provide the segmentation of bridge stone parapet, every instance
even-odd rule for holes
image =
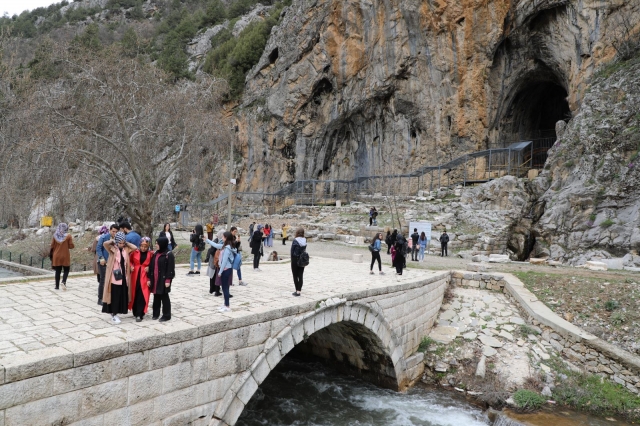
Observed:
[[[117,328],[104,325],[104,334],[85,340],[48,341],[37,349],[0,355],[0,426],[52,424],[61,425],[233,425],[256,390],[282,358],[292,352],[313,357],[385,387],[403,389],[422,375],[423,364],[417,361],[416,350],[436,320],[451,273],[413,270],[401,277],[367,277],[350,262],[314,258],[314,266],[324,273],[320,280],[325,286],[314,285],[312,268],[301,298],[284,297],[289,293],[288,265],[273,265],[248,289],[237,289],[233,301],[241,302],[244,290],[248,301],[250,294],[270,294],[276,297],[253,298],[246,306],[227,314],[217,314],[213,306],[197,317],[185,305],[200,292],[189,279],[181,278],[176,285],[174,305],[183,306],[169,323],[123,321],[124,327]],[[92,293],[94,280],[76,279],[69,283],[70,290],[55,309],[63,313],[69,295],[81,296],[85,285],[87,293]],[[34,282],[16,287],[0,286],[0,301],[20,299],[10,295],[15,291],[28,293],[28,286],[42,286]],[[10,334],[15,340],[0,338],[0,349],[20,339],[19,334],[30,332],[17,326]],[[1,327],[5,326],[6,308],[0,308]],[[54,322],[64,331],[65,322]],[[186,295],[178,296],[181,284]],[[341,284],[333,284],[339,275]]]

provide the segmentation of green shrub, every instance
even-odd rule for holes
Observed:
[[[96,51],[101,49],[102,45],[98,35],[99,31],[98,25],[94,23],[87,26],[85,30],[82,34],[75,36],[72,42],[72,46],[81,47],[92,51]]]
[[[576,163],[572,160],[567,161],[564,165],[567,168],[572,168],[575,164]]]
[[[537,393],[533,391],[524,389],[520,389],[514,393],[513,398],[515,402],[517,407],[524,410],[536,410],[542,407],[542,405],[546,402],[546,398]]]
[[[615,224],[615,222],[614,221],[610,219],[607,219],[600,223],[600,227],[607,228]]]
[[[207,5],[205,11],[202,21],[202,25],[203,27],[215,25],[220,24],[225,20],[227,16],[227,12],[225,7],[223,3],[219,0],[211,0]]]
[[[426,352],[431,345],[435,343],[435,341],[431,338],[427,336],[425,338],[424,336],[420,343],[418,349],[419,352]]]
[[[622,312],[616,312],[612,314],[610,318],[611,322],[614,326],[619,326],[626,322],[626,315]]]
[[[597,215],[594,213],[593,213],[589,216],[589,220],[592,222],[594,222],[596,219]]]
[[[272,28],[278,23],[283,8],[291,4],[291,0],[285,0],[276,3],[272,9],[269,16],[264,21],[252,23],[243,30],[235,40],[226,33],[222,32],[212,39],[212,47],[216,46],[209,53],[206,59],[204,69],[205,71],[227,80],[230,88],[230,98],[236,98],[240,96],[244,88],[246,75],[258,62],[263,52]],[[251,8],[256,2],[252,0],[247,0],[234,3],[227,12],[227,18],[232,19],[239,10],[251,3]]]
[[[610,312],[611,312],[619,308],[619,302],[614,300],[609,300],[605,302],[605,309]]]

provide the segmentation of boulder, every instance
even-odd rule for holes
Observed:
[[[478,363],[475,374],[478,377],[483,378],[485,377],[486,369],[486,356],[482,355],[479,362]]]
[[[587,261],[584,266],[586,268],[591,270],[600,271],[604,271],[608,270],[608,267],[606,263],[598,261]]]
[[[489,260],[487,260],[491,263],[509,263],[510,259],[508,255],[496,254],[490,254],[489,256]]]
[[[541,258],[530,258],[529,261],[530,264],[535,265],[543,265],[547,263],[547,259]]]
[[[459,335],[459,331],[456,327],[448,326],[438,326],[433,328],[429,335],[433,340],[439,343],[448,344],[452,342]]]

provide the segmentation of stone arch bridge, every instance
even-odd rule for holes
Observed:
[[[83,342],[52,345],[24,353],[3,355],[0,359],[0,426],[51,424],[60,425],[234,425],[254,393],[276,365],[295,348],[296,353],[319,360],[381,386],[401,391],[423,374],[422,354],[416,352],[421,341],[436,321],[450,273],[412,270],[403,276],[364,276],[363,271],[356,271],[360,279],[346,271],[354,269],[354,263],[314,258],[314,264],[326,271],[340,271],[347,288],[328,297],[321,293],[259,305],[252,301],[248,310],[233,311],[228,315],[210,314],[196,319],[185,315],[166,324],[169,328],[155,322],[146,329],[138,326],[149,322],[129,323],[125,337],[107,335]],[[279,284],[280,269],[286,272],[289,265],[272,265],[264,276],[270,282],[253,285],[253,291],[290,295],[289,283]],[[0,285],[0,302],[13,299],[10,285]],[[85,284],[77,279],[71,281],[67,295]],[[328,286],[334,272],[328,272],[324,284]],[[92,294],[94,279],[85,279]],[[13,286],[26,292],[25,284]],[[185,301],[178,299],[173,304],[186,305]],[[242,298],[237,293],[233,302]]]

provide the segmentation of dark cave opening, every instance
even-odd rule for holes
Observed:
[[[515,97],[513,101],[510,115],[511,127],[511,135],[517,135],[518,140],[536,139],[550,137],[555,138],[555,125],[557,121],[570,119],[571,113],[567,100],[568,92],[561,86],[551,81],[532,81],[523,88]]]

